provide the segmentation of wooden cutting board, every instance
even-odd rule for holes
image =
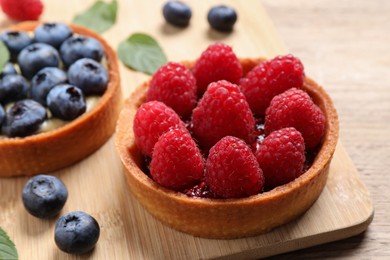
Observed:
[[[320,197],[310,210],[300,218],[267,234],[249,238],[230,240],[214,240],[198,238],[175,231],[157,221],[144,210],[127,189],[122,167],[111,138],[101,149],[78,164],[52,173],[62,179],[69,189],[69,198],[61,213],[80,210],[90,213],[97,219],[101,227],[101,236],[95,250],[85,256],[78,257],[61,252],[54,243],[54,227],[56,219],[42,220],[34,218],[24,210],[21,200],[21,191],[28,178],[0,178],[0,226],[4,228],[16,245],[21,259],[195,259],[226,258],[231,259],[258,258],[277,254],[349,237],[364,231],[372,220],[374,211],[370,195],[360,179],[357,171],[341,144],[337,148],[331,165],[329,178],[326,186]],[[164,23],[161,12],[164,1],[148,0],[149,1],[123,0],[119,1],[119,10],[117,25],[103,35],[116,49],[119,42],[135,32],[145,32],[155,37],[165,51],[170,60],[195,59],[211,42],[222,41],[232,46],[239,57],[272,57],[278,54],[285,54],[287,50],[269,18],[258,0],[236,1],[223,1],[237,9],[239,19],[232,34],[221,34],[209,29],[206,18],[207,12],[210,7],[220,3],[220,1],[185,1],[192,6],[193,14],[190,26],[184,29],[177,29]],[[94,0],[83,1],[73,0],[45,0],[45,14],[41,20],[70,22],[75,14],[80,12],[92,4]],[[121,71],[123,91],[127,97],[141,81],[148,79],[145,75],[131,71],[122,66]],[[0,14],[0,26],[2,30],[12,22]]]

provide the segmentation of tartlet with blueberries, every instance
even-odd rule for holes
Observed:
[[[119,70],[116,54],[106,41],[96,33],[83,27],[56,22],[24,22],[15,25],[0,33],[0,39],[9,50],[10,58],[0,76],[0,176],[13,176],[30,175],[57,170],[81,160],[95,151],[108,140],[115,130],[115,124],[122,105]]]
[[[143,83],[126,101],[118,120],[116,132],[116,146],[125,169],[125,174],[129,187],[137,199],[154,217],[177,230],[196,236],[211,238],[229,239],[260,234],[292,221],[305,212],[318,198],[326,183],[330,163],[338,140],[338,120],[336,111],[328,94],[317,83],[305,76],[303,65],[299,59],[291,55],[278,56],[270,60],[262,59],[238,59],[230,46],[220,43],[216,43],[209,46],[196,61],[170,62],[160,68],[149,81]]]

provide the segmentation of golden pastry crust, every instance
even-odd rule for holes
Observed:
[[[124,108],[119,117],[116,132],[116,147],[123,163],[128,184],[132,192],[144,207],[157,219],[177,230],[197,236],[209,238],[229,239],[260,234],[291,221],[304,213],[318,198],[326,183],[330,164],[338,139],[338,120],[336,111],[330,98],[323,88],[310,79],[306,77],[303,88],[313,99],[316,104],[324,111],[326,118],[326,131],[321,149],[309,170],[293,181],[269,191],[246,198],[236,199],[222,199],[190,198],[184,194],[167,189],[157,184],[140,169],[142,157],[135,143],[133,131],[133,119],[137,109],[144,101],[149,81],[142,84],[125,103]],[[241,59],[245,74],[252,68],[265,59]],[[188,67],[192,67],[193,62],[182,62]]]
[[[122,106],[122,95],[120,85],[120,79],[118,63],[115,52],[113,50],[103,38],[96,33],[82,27],[70,25],[74,33],[89,36],[98,40],[104,48],[108,66],[109,78],[109,82],[106,90],[94,108],[76,119],[57,129],[47,132],[21,138],[8,138],[0,139],[0,176],[5,177],[26,175],[27,176],[42,173],[50,172],[72,164],[81,160],[95,151],[107,141],[115,130],[116,121]],[[32,31],[42,23],[38,22],[24,22],[9,28],[9,30]]]

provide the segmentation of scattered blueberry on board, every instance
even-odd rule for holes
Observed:
[[[163,15],[166,21],[171,24],[180,27],[184,27],[188,26],[190,20],[192,15],[192,11],[190,7],[186,4],[180,1],[168,1],[163,7]]]
[[[29,179],[23,189],[22,196],[23,203],[26,210],[32,215],[39,218],[48,218],[53,217],[59,213],[63,207],[67,199],[68,195],[68,191],[64,184],[61,180],[54,176],[44,175],[38,175]]]
[[[35,134],[42,130],[41,126],[45,120],[56,118],[67,121],[75,119],[86,111],[86,99],[92,95],[103,95],[108,85],[109,75],[106,67],[101,64],[104,54],[104,48],[98,40],[88,36],[75,34],[70,27],[63,23],[52,22],[38,25],[33,32],[13,31],[7,31],[0,33],[0,39],[9,50],[11,57],[0,74],[0,101],[2,112],[0,128],[0,136],[15,137],[23,137]],[[58,88],[48,97],[49,93],[57,86],[67,84],[67,87]],[[46,103],[50,100],[50,105]]]
[[[98,222],[93,217],[86,213],[81,211],[77,211],[66,214],[60,217],[56,223],[55,228],[55,243],[62,251],[73,254],[83,254],[88,252],[92,250],[95,246],[99,238],[100,234],[100,228]]]
[[[219,5],[211,8],[207,15],[207,19],[210,26],[215,30],[222,32],[231,32],[237,20],[237,14],[235,10],[231,7],[224,5]],[[192,11],[190,6],[180,1],[167,1],[163,7],[163,17],[168,23],[178,27],[184,27],[188,26],[190,20],[192,15]]]
[[[214,7],[209,10],[207,17],[209,23],[212,28],[218,31],[225,32],[229,32],[233,30],[233,27],[237,20],[237,14],[235,10],[231,7],[223,5],[219,5]]]
[[[68,197],[68,190],[62,181],[58,177],[41,174],[30,178],[25,185],[22,192],[22,199],[25,209],[32,215],[38,218],[50,218],[56,216],[63,209]],[[95,247],[100,235],[100,228],[98,223],[95,218],[84,212],[80,211],[76,211],[65,214],[56,221],[54,238],[56,244],[62,251],[73,254],[81,254],[89,252]]]

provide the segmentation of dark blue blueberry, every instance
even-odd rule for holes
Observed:
[[[212,28],[219,31],[226,32],[232,31],[234,25],[237,20],[237,16],[236,12],[233,8],[226,6],[222,5],[211,8],[210,10],[209,10],[207,18],[209,23]]]
[[[18,61],[21,72],[27,79],[31,79],[38,71],[45,67],[59,67],[60,63],[60,58],[58,53],[56,49],[48,44],[42,43],[34,43],[23,49],[20,53],[18,57]]]
[[[11,56],[11,60],[16,61],[16,59],[21,50],[33,43],[33,39],[31,38],[27,32],[12,31],[8,31],[3,33],[0,35],[0,40],[2,40],[7,47],[10,52]]]
[[[68,71],[68,77],[69,83],[78,87],[82,90],[85,95],[99,95],[103,94],[107,87],[108,79],[108,72],[100,63],[88,58],[84,58],[77,61],[71,65]]]
[[[35,34],[35,40],[36,42],[40,42],[48,44],[56,48],[59,48],[62,43],[73,34],[73,33],[69,26],[68,26],[63,23],[62,23],[56,22],[58,23],[45,23],[37,27],[34,32]]]
[[[16,74],[10,74],[12,75],[7,75],[1,78],[0,79],[0,103],[5,104],[9,102],[20,100],[26,98],[28,93],[29,88],[29,84],[23,76]]]
[[[68,195],[67,189],[64,184],[61,180],[54,176],[44,175],[37,175],[28,180],[22,191],[22,198],[24,206],[29,213],[34,216],[40,218],[49,218],[53,217],[59,213],[63,207],[67,199]]]
[[[17,73],[14,66],[11,62],[7,62],[2,71],[0,74],[0,78],[4,77],[4,76],[13,74],[17,74]]]
[[[31,85],[31,98],[35,100],[43,105],[46,105],[46,99],[47,95],[51,89],[55,86],[59,84],[66,83],[67,79],[66,73],[62,70],[58,68],[52,67],[46,67],[41,70],[32,78]]]
[[[76,61],[82,58],[89,58],[100,62],[103,56],[104,52],[102,45],[96,40],[90,37],[82,36],[73,36],[64,41],[60,48],[61,57],[65,66],[68,67]]]
[[[27,99],[16,102],[13,105],[6,113],[5,120],[4,118],[2,129],[2,133],[10,137],[22,137],[27,136],[33,134],[40,128],[41,124],[45,121],[46,117],[46,109],[42,105],[35,101],[30,99]]]
[[[93,217],[86,213],[80,211],[76,211],[67,214],[60,217],[56,223],[55,228],[55,242],[58,247],[65,252],[73,254],[83,254],[88,252],[92,250],[95,246],[99,238],[100,234],[100,228],[98,223]]]
[[[187,26],[189,23],[192,13],[191,8],[186,4],[182,2],[178,1],[169,1],[164,5],[163,10],[163,15],[166,21],[171,24],[176,26],[183,27]]]
[[[0,105],[0,128],[1,126],[3,121],[5,117],[5,112],[1,104]]]
[[[51,89],[47,96],[47,105],[53,116],[65,120],[72,120],[76,118],[82,114],[86,111],[86,104],[84,96],[81,90],[75,86],[67,84],[60,84]]]

